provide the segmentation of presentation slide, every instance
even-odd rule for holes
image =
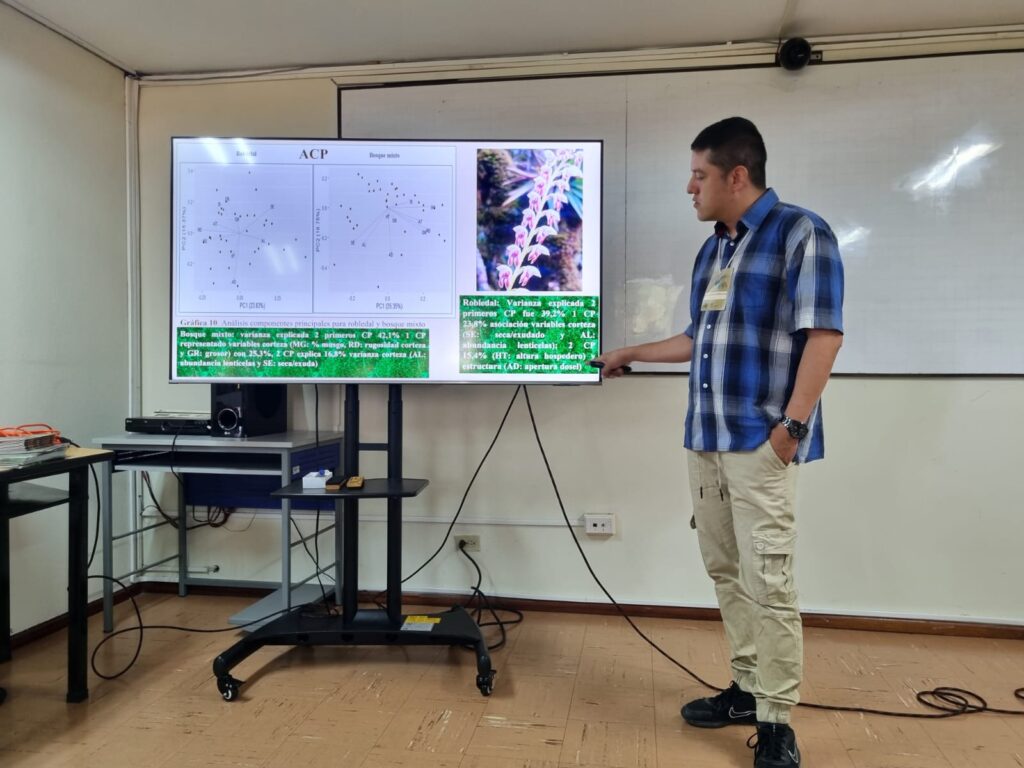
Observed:
[[[368,141],[316,139],[174,138],[172,144],[171,381],[298,382],[597,382],[600,376],[586,363],[601,352],[601,141]]]

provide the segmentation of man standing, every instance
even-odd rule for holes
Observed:
[[[704,128],[692,143],[691,177],[686,188],[701,221],[715,222],[715,232],[702,246],[694,266],[690,302],[690,324],[682,334],[659,341],[615,350],[600,356],[606,378],[618,377],[629,362],[691,362],[685,434],[694,517],[702,557],[715,588],[730,648],[733,682],[723,693],[685,704],[681,716],[692,726],[714,728],[732,724],[757,725],[754,768],[800,766],[800,756],[790,719],[802,674],[802,627],[793,577],[795,530],[794,508],[797,465],[824,457],[820,399],[842,341],[843,270],[835,237],[826,223],[814,213],[783,203],[765,183],[766,150],[760,133],[751,121],[734,116]]]

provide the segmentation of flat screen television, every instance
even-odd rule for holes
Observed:
[[[180,137],[172,139],[171,381],[178,382],[596,383],[600,376],[586,363],[601,352],[602,143],[598,141],[486,141],[290,139]]]

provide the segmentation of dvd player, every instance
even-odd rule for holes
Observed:
[[[125,431],[148,434],[193,435],[204,435],[211,434],[212,428],[210,419],[199,414],[191,413],[161,413],[153,416],[141,417],[126,417],[125,422]]]

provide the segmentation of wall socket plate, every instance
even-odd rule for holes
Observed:
[[[613,513],[588,513],[583,515],[584,531],[589,535],[613,535],[616,529],[615,522],[615,517]]]
[[[456,549],[460,549],[460,543],[465,542],[464,552],[480,552],[480,536],[475,534],[458,534],[453,537],[454,539]]]

